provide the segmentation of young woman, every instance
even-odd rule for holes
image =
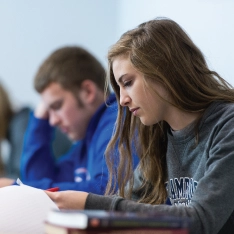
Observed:
[[[50,197],[60,208],[77,209],[99,209],[125,211],[156,211],[179,216],[191,218],[191,233],[213,234],[218,233],[229,233],[234,227],[234,154],[233,146],[234,136],[234,89],[215,72],[209,69],[201,52],[177,23],[169,19],[160,18],[141,24],[136,28],[125,33],[110,50],[108,56],[109,66],[108,77],[117,96],[119,107],[117,123],[114,135],[108,146],[106,153],[110,174],[109,182],[106,193],[114,196],[101,196],[89,193],[68,191],[54,193],[46,192]],[[132,165],[131,156],[136,149],[141,161],[134,173],[130,170]],[[116,160],[114,148],[116,142],[119,146],[120,158]],[[119,187],[118,195],[113,195],[116,183]]]

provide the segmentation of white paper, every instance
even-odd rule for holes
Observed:
[[[43,190],[24,185],[13,185],[1,188],[0,189],[0,234],[44,234],[44,222],[50,209],[59,209],[56,205],[46,194]]]

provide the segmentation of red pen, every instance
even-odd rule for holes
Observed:
[[[59,187],[53,187],[55,188],[50,188],[45,191],[47,191],[54,192],[59,191]]]

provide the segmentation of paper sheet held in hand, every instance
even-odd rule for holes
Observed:
[[[53,208],[54,209],[59,209],[56,205],[46,194],[43,190],[24,185],[12,185],[0,189],[0,233],[9,234],[44,234],[44,221],[46,217],[49,210]]]

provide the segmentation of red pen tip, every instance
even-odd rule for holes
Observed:
[[[59,187],[53,187],[55,188],[50,188],[45,191],[47,191],[54,192],[59,191]]]

